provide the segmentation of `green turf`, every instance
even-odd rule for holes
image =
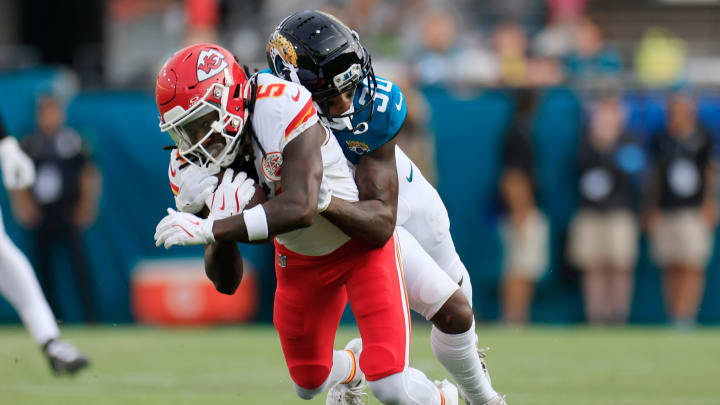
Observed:
[[[110,327],[94,329],[67,328],[64,335],[93,356],[93,367],[75,378],[56,378],[51,375],[40,352],[21,328],[0,327],[0,404],[151,404],[155,405],[168,404],[324,404],[324,397],[306,402],[296,398],[285,367],[276,335],[270,327],[246,327],[195,329],[162,329],[131,327]],[[510,404],[564,405],[596,404],[609,405],[681,405],[720,404],[720,329],[701,329],[687,334],[664,329],[529,328],[521,331],[497,328],[479,329],[481,345],[492,346],[489,363],[495,387],[507,396]],[[429,329],[419,326],[414,332],[412,364],[435,379],[446,377],[445,372],[432,356],[429,347]],[[350,327],[339,332],[336,346],[340,347],[356,333]]]

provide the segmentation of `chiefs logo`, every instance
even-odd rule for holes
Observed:
[[[357,154],[362,155],[367,153],[370,152],[370,148],[366,143],[358,141],[346,141],[346,144],[349,150]]]
[[[229,64],[225,61],[225,57],[219,51],[212,49],[205,49],[200,52],[197,61],[197,77],[199,82],[213,77],[226,68]]]
[[[280,171],[283,160],[281,152],[271,152],[264,155],[261,161],[262,172],[266,179],[272,182],[277,182],[281,179],[280,175]]]

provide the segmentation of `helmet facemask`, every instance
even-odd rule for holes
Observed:
[[[362,63],[355,63],[351,65],[345,70],[335,75],[331,79],[333,83],[331,88],[326,90],[313,93],[313,99],[317,100],[319,117],[329,126],[336,131],[341,132],[365,132],[374,112],[374,101],[377,89],[377,84],[374,72],[372,68],[370,56],[363,47],[364,56]],[[349,91],[353,92],[349,109],[339,114],[330,114],[329,100],[342,94]],[[368,101],[361,105],[355,110],[354,93],[357,90],[360,83],[364,83],[368,88]],[[367,119],[355,125],[351,124],[353,116],[369,108],[370,113]]]
[[[226,106],[230,88],[217,83],[211,86],[202,97],[187,110],[183,111],[181,107],[176,107],[166,113],[160,126],[161,130],[169,134],[178,147],[180,156],[193,165],[208,169],[212,172],[216,172],[232,163],[238,152],[239,140],[242,134],[245,121],[244,117],[228,113]]]

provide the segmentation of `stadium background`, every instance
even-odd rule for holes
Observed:
[[[104,178],[99,219],[85,234],[98,313],[102,322],[122,323],[133,321],[130,302],[130,272],[140,260],[199,256],[201,250],[189,248],[157,249],[152,240],[155,225],[173,203],[167,180],[167,153],[161,149],[171,141],[157,129],[157,114],[152,93],[152,75],[169,52],[183,44],[177,37],[183,30],[167,22],[174,18],[184,20],[181,2],[157,1],[62,2],[38,1],[29,6],[9,0],[2,2],[6,22],[17,16],[15,33],[5,26],[0,87],[0,110],[10,133],[20,136],[33,131],[35,96],[50,91],[68,95],[68,124],[79,130],[91,146]],[[501,141],[512,120],[513,103],[512,88],[434,83],[418,85],[429,106],[429,129],[435,146],[436,184],[449,212],[456,245],[473,278],[475,309],[481,319],[493,321],[499,317],[498,292],[502,251],[498,232],[497,191],[502,162]],[[577,205],[575,158],[582,125],[582,93],[575,87],[562,84],[537,89],[540,99],[532,133],[539,177],[539,204],[551,222],[551,262],[548,273],[540,282],[533,305],[532,321],[546,323],[568,323],[584,321],[577,274],[565,262],[564,247],[568,222]],[[714,1],[690,2],[636,1],[630,6],[621,1],[590,2],[588,12],[602,22],[623,54],[630,54],[645,29],[659,23],[687,38],[690,56],[699,49],[703,57],[720,56],[708,36],[718,30],[700,16],[720,17],[720,8]],[[220,18],[221,32],[243,26],[242,32],[219,37],[234,51],[239,51],[253,67],[264,68],[262,43],[273,27],[269,11],[256,20],[253,15],[270,9],[281,16],[294,10],[295,3],[249,2],[233,8],[234,2],[220,2],[221,10],[246,10],[242,19]],[[628,129],[642,138],[664,126],[665,95],[673,86],[648,88],[625,76],[623,97],[629,110]],[[659,271],[649,258],[643,238],[630,320],[639,323],[661,323],[665,321]],[[720,99],[715,88],[720,81],[720,72],[714,80],[685,75],[681,82],[697,96],[701,120],[715,137],[720,134]],[[261,295],[257,321],[270,321],[274,280],[268,247],[241,247],[243,253],[259,272]],[[707,271],[707,287],[698,319],[704,323],[720,323],[720,263],[713,257]],[[65,323],[81,320],[68,260],[62,261],[57,289],[63,308],[59,316]],[[459,1],[450,8],[465,15],[472,24],[491,27],[503,18],[491,6]],[[6,195],[0,198],[8,233],[32,259],[33,255],[29,234],[14,223]],[[377,56],[376,74],[405,62],[388,56],[394,51],[378,51],[379,44],[371,41],[370,52]],[[529,30],[546,12],[543,1],[518,1],[534,11],[527,14]],[[7,303],[0,301],[0,321],[13,324],[19,320]],[[133,4],[143,9],[140,17],[126,18]],[[619,16],[638,17],[636,26],[620,22]],[[139,71],[122,72],[124,65],[142,64]],[[687,21],[701,21],[703,28],[687,29]],[[632,63],[627,61],[623,75],[632,77]],[[258,43],[248,52],[242,45],[251,39]],[[63,37],[37,40],[44,33]],[[51,48],[56,50],[54,58],[42,51]],[[312,2],[308,6],[322,7],[326,2]],[[82,29],[72,29],[72,25],[86,22]],[[88,15],[72,14],[79,9]]]

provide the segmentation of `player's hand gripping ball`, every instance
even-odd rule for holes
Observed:
[[[253,207],[268,201],[268,198],[261,186],[248,177],[244,182],[248,181],[252,182],[252,188],[254,191],[250,196],[249,200],[239,212]],[[215,176],[218,180],[218,184],[222,184],[228,170],[229,170],[233,173],[229,175],[231,179],[234,172],[230,168],[220,172]],[[206,200],[206,207],[211,208],[212,204],[213,193]],[[236,177],[232,182],[238,184],[238,177],[245,172],[240,172],[234,176]],[[234,194],[231,200],[234,205]],[[216,192],[220,190],[220,186],[218,186]],[[215,204],[219,203],[216,199]],[[215,218],[218,219],[217,215]]]
[[[210,215],[217,220],[226,218],[241,213],[252,198],[256,191],[254,184],[254,180],[248,177],[246,173],[242,171],[236,174],[233,169],[229,168],[223,172],[222,178],[214,193],[207,197],[206,204],[210,211]]]

